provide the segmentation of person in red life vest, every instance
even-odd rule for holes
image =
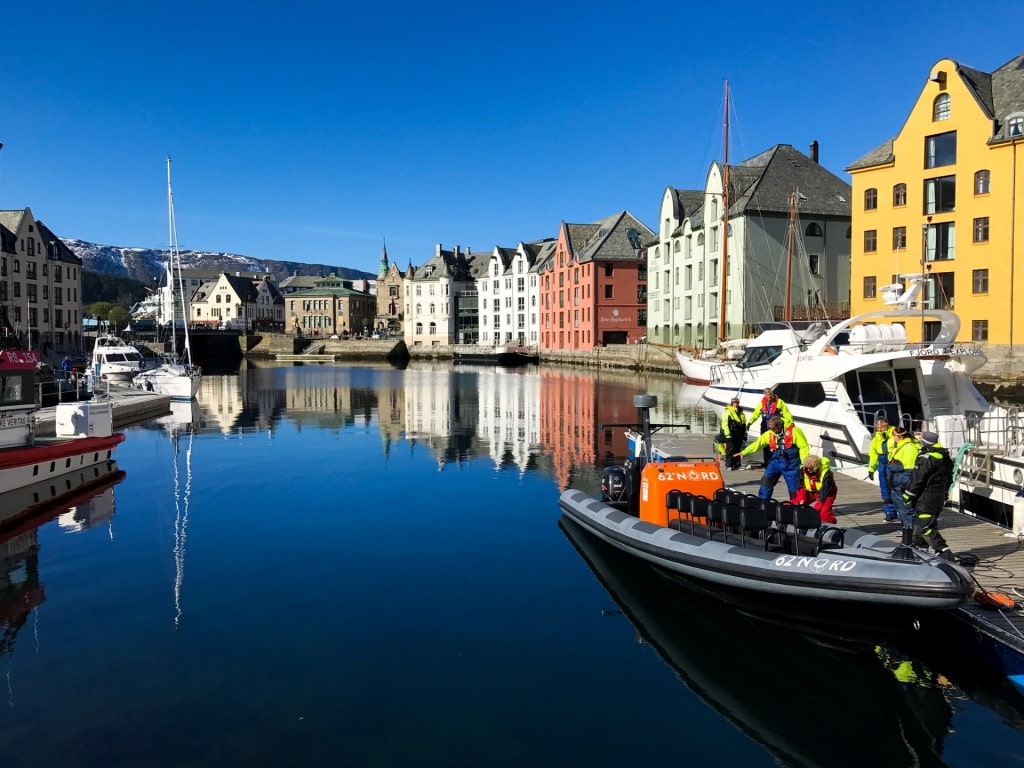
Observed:
[[[762,434],[753,442],[734,456],[738,458],[751,453],[760,448],[770,452],[771,457],[765,468],[758,494],[759,498],[767,499],[772,497],[773,490],[780,476],[784,478],[792,500],[798,491],[800,478],[802,461],[809,455],[809,446],[802,431],[792,423],[784,426],[782,418],[775,414],[768,421],[768,430]]]
[[[787,405],[774,392],[773,387],[765,387],[763,398],[753,410],[746,423],[752,424],[760,418],[761,424],[761,435],[767,434],[769,430],[768,422],[771,417],[777,415],[782,419],[784,426],[792,424],[793,420]],[[766,467],[771,459],[771,452],[765,447],[763,453],[764,466]]]
[[[832,510],[837,493],[837,489],[831,469],[829,459],[811,454],[803,460],[801,474],[802,484],[793,500],[799,504],[807,504],[817,509],[823,522],[836,524],[837,520]]]

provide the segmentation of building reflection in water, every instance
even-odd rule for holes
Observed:
[[[12,657],[19,635],[47,597],[39,567],[40,544],[38,534],[40,526],[56,517],[62,530],[69,532],[83,531],[112,521],[115,510],[114,486],[125,478],[125,474],[113,460],[0,496],[0,595],[0,658]],[[8,705],[13,706],[14,692],[9,662],[6,673]]]
[[[386,365],[349,366],[247,362],[237,376],[205,376],[199,399],[203,410],[204,430],[216,429],[224,433],[265,431],[271,436],[279,420],[301,429],[308,424],[337,431],[359,425],[379,430],[384,460],[401,442],[433,452],[439,469],[486,457],[500,471],[539,471],[556,479],[560,490],[578,482],[583,474],[595,483],[600,467],[623,460],[629,450],[624,427],[638,418],[632,399],[640,391],[658,395],[660,405],[651,415],[657,423],[687,424],[694,433],[712,435],[717,431],[717,415],[700,405],[700,392],[686,387],[678,377],[650,377],[635,372],[541,367],[454,366],[448,361],[418,362],[402,371]]]

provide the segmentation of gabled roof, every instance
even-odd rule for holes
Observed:
[[[778,144],[730,169],[730,216],[757,214],[788,214],[791,196],[795,191],[799,197],[799,211],[802,216],[850,217],[852,189],[849,184],[789,144]]]
[[[994,122],[995,131],[990,138],[990,143],[1007,139],[1007,115],[1024,112],[1024,52],[989,74],[954,61],[955,73],[973,95],[983,115]],[[849,165],[846,170],[851,171],[894,162],[893,139],[889,139]]]
[[[685,222],[689,221],[691,228],[699,227],[703,220],[703,209],[705,194],[703,190],[688,190],[673,188],[672,192],[674,196],[674,214],[680,223],[672,234],[677,235],[681,234]],[[651,240],[645,241],[645,245],[655,245],[658,241],[656,232]]]
[[[221,277],[226,280],[236,294],[241,299],[243,303],[252,303],[256,301],[257,297],[257,290],[251,279],[231,275],[224,273]]]
[[[575,259],[580,262],[616,260],[636,260],[638,251],[655,232],[624,210],[591,224],[565,224],[569,248]]]
[[[447,251],[438,246],[434,255],[418,268],[410,268],[407,273],[407,279],[414,281],[433,281],[445,276],[456,281],[467,282],[471,280],[471,263],[480,259],[489,261],[490,253],[482,256],[461,251]]]
[[[6,228],[12,233],[16,235],[20,228],[22,221],[27,209],[20,210],[0,210],[0,225]]]

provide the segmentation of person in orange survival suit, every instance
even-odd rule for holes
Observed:
[[[837,521],[832,509],[837,493],[837,489],[828,459],[811,454],[803,460],[801,472],[802,484],[793,500],[799,504],[808,504],[818,510],[822,521],[836,525]]]

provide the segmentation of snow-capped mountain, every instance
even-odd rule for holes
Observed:
[[[164,280],[168,251],[142,248],[101,245],[70,238],[62,240],[83,262],[83,269],[104,274],[133,278],[148,285]],[[327,275],[332,273],[345,279],[375,279],[376,275],[358,270],[334,266],[281,261],[266,261],[236,254],[187,250],[180,250],[182,269],[198,269],[222,271],[263,272],[272,274],[279,282],[289,275]]]

